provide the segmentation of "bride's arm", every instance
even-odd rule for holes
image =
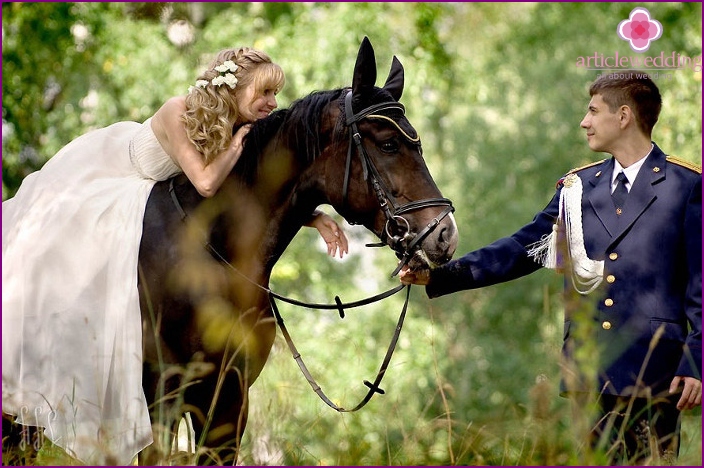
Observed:
[[[180,167],[200,194],[205,197],[212,197],[217,191],[240,157],[242,150],[242,140],[249,130],[250,126],[246,125],[239,129],[233,137],[229,147],[213,159],[207,166],[203,156],[188,138],[181,116],[186,112],[185,98],[181,97],[176,97],[168,100],[157,112],[152,119],[152,126],[157,138],[164,149]]]

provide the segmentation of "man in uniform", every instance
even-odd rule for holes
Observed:
[[[612,75],[604,74],[591,85],[588,111],[580,125],[585,129],[590,150],[612,154],[611,158],[572,171],[559,181],[552,201],[528,224],[514,234],[432,270],[401,270],[401,282],[426,285],[426,293],[432,298],[462,290],[480,288],[524,276],[544,266],[565,272],[565,334],[561,394],[583,404],[587,395],[598,402],[600,412],[591,428],[591,447],[605,449],[613,463],[637,463],[659,456],[670,462],[679,451],[680,411],[701,405],[701,313],[702,181],[700,168],[665,155],[650,137],[661,108],[660,90],[644,73],[629,71]],[[650,453],[649,445],[656,440],[659,454]]]

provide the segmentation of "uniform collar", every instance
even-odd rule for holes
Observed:
[[[651,142],[651,147],[648,153],[636,162],[628,167],[624,169],[619,162],[614,157],[614,167],[612,172],[611,181],[612,188],[615,184],[616,177],[622,170],[628,180],[626,187],[630,192],[630,190],[640,170],[648,156],[652,153],[655,146],[655,144]]]
[[[627,204],[622,215],[617,216],[612,203],[609,177],[601,176],[611,174],[616,163],[613,157],[604,161],[602,165],[596,168],[597,172],[590,177],[588,191],[585,195],[596,214],[612,237],[612,243],[621,238],[632,224],[653,201],[656,197],[655,187],[666,175],[666,164],[665,155],[655,143],[650,153],[643,161],[638,180],[632,182]]]

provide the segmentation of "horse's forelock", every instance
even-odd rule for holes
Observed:
[[[357,95],[353,96],[352,106],[355,114],[373,105],[380,104],[386,102],[397,102],[388,91],[382,88],[374,87],[362,95]]]

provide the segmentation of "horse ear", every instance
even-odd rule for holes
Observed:
[[[352,89],[354,95],[362,94],[366,90],[374,86],[376,82],[377,75],[376,68],[376,61],[373,48],[369,39],[365,36],[360,46],[354,70]]]
[[[400,101],[404,86],[404,70],[400,61],[394,55],[389,75],[383,88],[389,92],[396,101]]]

